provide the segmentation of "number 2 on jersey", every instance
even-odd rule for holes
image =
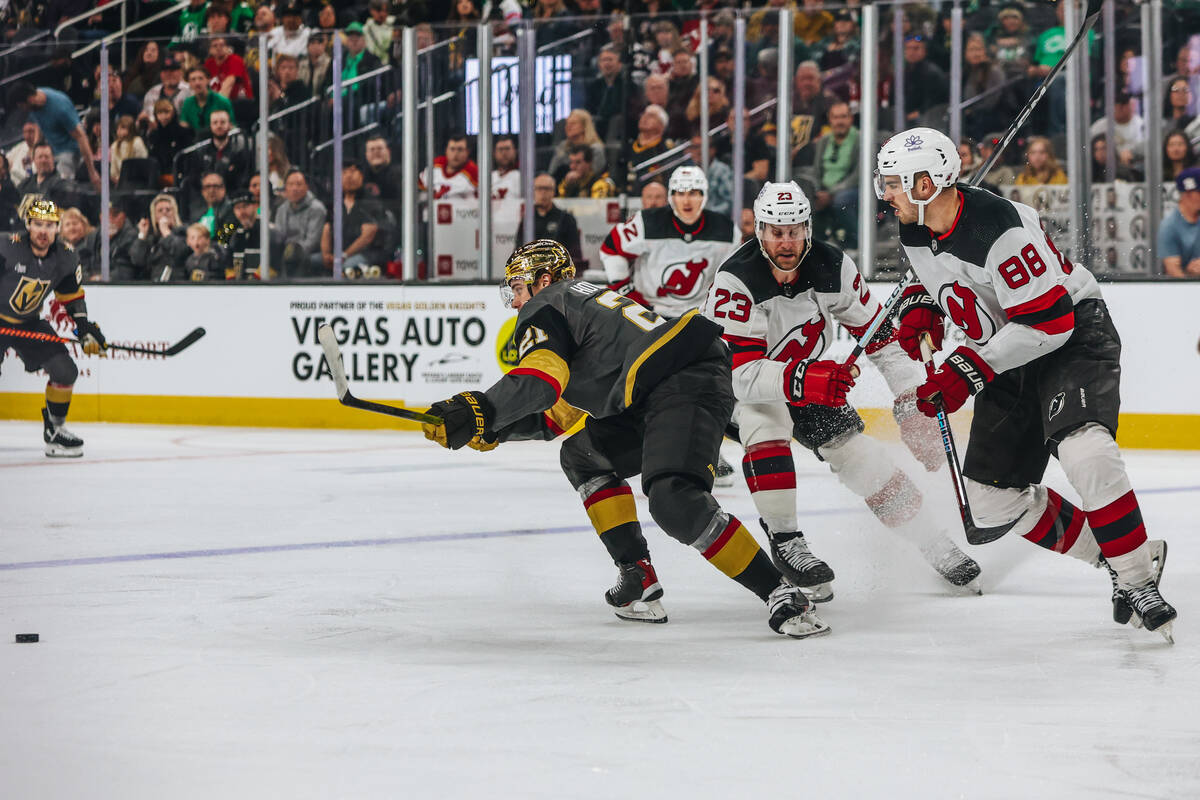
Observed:
[[[666,322],[665,318],[660,317],[652,311],[613,291],[607,290],[595,298],[596,302],[603,307],[615,310],[620,308],[624,317],[644,331],[650,331]]]

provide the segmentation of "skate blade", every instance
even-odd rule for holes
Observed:
[[[779,633],[792,638],[800,639],[831,634],[831,628],[811,611],[797,616],[784,622],[780,627]]]
[[[974,579],[963,585],[959,586],[951,584],[952,590],[957,594],[967,596],[983,596],[982,588],[977,579]]]
[[[735,486],[736,482],[735,475],[731,474],[724,476],[719,476],[714,479],[714,487],[719,488],[730,488]]]
[[[1172,645],[1176,644],[1173,637],[1173,621],[1165,623],[1157,629],[1157,632],[1161,634],[1168,644]]]
[[[69,448],[54,444],[47,444],[45,447],[45,456],[53,458],[77,458],[82,457],[83,453],[82,447],[76,448]]]
[[[827,582],[808,587],[799,587],[801,591],[810,602],[815,603],[825,603],[833,600],[834,594],[830,583]]]
[[[663,605],[659,600],[643,601],[639,600],[625,606],[614,608],[614,613],[618,618],[628,621],[643,622],[660,624],[668,621],[667,614]]]

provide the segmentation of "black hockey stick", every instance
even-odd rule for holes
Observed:
[[[204,336],[206,332],[203,327],[198,327],[174,344],[164,349],[159,349],[113,344],[106,344],[105,348],[115,350],[152,355],[169,356],[174,356],[191,345]],[[10,336],[41,341],[83,345],[82,341],[73,338],[63,337],[38,331],[7,327],[0,327],[0,335]]]
[[[1001,537],[1014,527],[1020,517],[1007,524],[993,527],[982,527],[975,525],[968,501],[965,480],[961,468],[952,431],[940,396],[937,400],[938,412],[936,417],[947,461],[967,542],[973,545],[985,544]],[[920,345],[921,353],[928,376],[932,377],[935,370],[932,353],[932,344],[928,332],[921,336]]]
[[[435,425],[440,425],[443,421],[440,417],[405,408],[378,403],[357,398],[350,391],[340,349],[334,332],[328,324],[322,324],[318,329],[318,338],[323,349],[325,357],[334,380],[339,401],[346,406],[414,421]]]
[[[1063,70],[1077,47],[1087,36],[1101,14],[1103,0],[1088,0],[1085,19],[1078,32],[1059,60],[1036,89],[1004,133],[991,154],[978,171],[974,173],[968,181],[969,186],[977,186],[996,163],[1046,93],[1049,87]],[[881,311],[871,323],[850,354],[846,363],[853,364],[890,315],[893,307],[903,292],[916,276],[911,266],[883,305]]]

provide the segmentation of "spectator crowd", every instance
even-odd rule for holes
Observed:
[[[863,136],[858,127],[860,57],[866,47],[878,54],[880,123],[946,127],[951,77],[950,4],[896,6],[902,30],[902,76],[893,72],[892,6],[884,9],[879,42],[862,42],[858,1],[770,0],[751,8],[725,0],[539,0],[479,4],[476,0],[284,0],[251,4],[242,0],[191,0],[179,13],[148,22],[108,49],[112,68],[102,75],[95,42],[114,31],[119,16],[81,0],[9,0],[0,10],[7,50],[0,59],[5,101],[0,158],[0,229],[19,230],[18,207],[29,193],[49,197],[65,209],[61,235],[79,251],[88,279],[99,277],[99,215],[108,213],[111,278],[123,280],[219,280],[252,278],[259,268],[262,225],[266,225],[273,270],[284,277],[328,277],[334,262],[333,220],[341,220],[342,267],[350,277],[397,277],[400,190],[409,179],[432,199],[476,199],[479,180],[473,121],[464,93],[482,12],[489,14],[496,57],[516,55],[515,20],[533,19],[542,51],[570,57],[570,71],[548,88],[570,102],[536,141],[533,185],[536,233],[572,237],[578,257],[578,225],[554,199],[636,197],[657,204],[673,167],[708,162],[709,208],[728,213],[739,180],[746,206],[776,169],[780,7],[792,9],[790,169],[813,201],[815,235],[857,247],[859,155],[882,131]],[[1105,116],[1102,69],[1092,68],[1088,166],[1091,182],[1144,181],[1148,151],[1161,149],[1164,183],[1192,186],[1200,141],[1200,8],[1190,1],[1166,3],[1161,141],[1148,141],[1138,5],[1121,1],[1116,7],[1117,86],[1111,120]],[[1008,123],[1061,57],[1074,32],[1063,29],[1062,3],[976,1],[963,5],[962,115],[964,179],[986,159]],[[1015,144],[985,179],[992,186],[1066,185],[1066,90],[1056,81]],[[420,97],[436,102],[418,176],[404,176],[398,161],[402,25],[416,27]],[[491,187],[494,200],[523,198],[520,143],[511,135],[493,136]],[[733,174],[734,66],[740,57],[746,65],[743,174]],[[267,69],[268,170],[261,174],[254,144],[259,117],[260,67]],[[344,169],[333,176],[330,120],[336,102],[342,110]],[[1188,193],[1180,219],[1170,218],[1173,241],[1190,241],[1194,199]],[[746,51],[735,53],[734,13],[747,15]],[[700,80],[701,14],[708,20],[707,81]],[[333,44],[341,38],[341,97],[334,97]],[[101,121],[108,118],[108,171],[101,175]],[[707,100],[710,151],[703,153],[701,100]],[[1185,259],[1167,272],[1192,275],[1200,263]],[[97,196],[106,181],[114,201],[103,213]],[[149,18],[160,6],[145,2],[130,19]],[[340,182],[342,208],[334,209],[334,179]],[[1100,38],[1093,32],[1088,45],[1099,56]],[[38,35],[70,22],[57,36]]]

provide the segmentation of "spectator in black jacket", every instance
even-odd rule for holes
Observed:
[[[119,202],[112,202],[109,209],[110,233],[109,255],[110,281],[134,281],[147,279],[148,275],[136,267],[132,259],[132,248],[137,239],[137,232],[129,220],[124,205]]]
[[[4,155],[0,153],[0,231],[15,231],[20,230],[21,224],[17,212],[17,207],[20,202],[20,196],[10,178],[8,161]]]
[[[630,90],[629,83],[617,49],[610,44],[601,48],[597,58],[599,75],[586,84],[587,110],[591,112],[598,133],[605,139],[608,135],[610,120],[619,117],[625,109],[629,100]]]
[[[63,200],[69,193],[70,187],[59,175],[55,165],[54,152],[49,144],[44,143],[34,146],[33,157],[33,166],[34,172],[17,187],[17,193],[21,196],[32,194],[41,195],[62,205],[66,205]]]
[[[232,123],[228,112],[221,110],[214,110],[210,116],[209,129],[211,140],[192,155],[193,175],[205,172],[219,172],[224,179],[227,191],[246,187],[254,165],[251,146],[246,137],[240,132],[232,133]]]
[[[577,221],[572,214],[555,206],[554,201],[556,186],[553,176],[548,173],[539,173],[534,180],[534,231],[532,236],[526,236],[524,230],[524,221],[520,222],[514,242],[517,247],[535,239],[548,238],[561,242],[570,253],[577,268],[583,269],[586,263],[582,255],[580,234]]]
[[[160,186],[166,187],[175,185],[174,159],[179,152],[193,142],[194,132],[180,123],[176,107],[172,100],[162,97],[154,104],[154,115],[156,126],[148,133],[145,141],[150,155],[158,164],[160,176]]]
[[[905,40],[904,51],[905,68],[904,73],[904,106],[907,119],[915,122],[924,113],[936,106],[948,102],[948,78],[942,70],[927,59],[927,44],[923,36],[910,36]]]
[[[186,228],[183,224],[174,198],[166,193],[155,196],[150,207],[150,217],[139,220],[137,240],[131,244],[130,256],[136,270],[149,280],[165,282],[182,276],[185,263],[190,253],[186,243]]]

